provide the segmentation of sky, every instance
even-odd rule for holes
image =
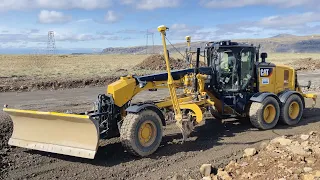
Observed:
[[[152,32],[155,44],[161,44],[161,37],[157,30],[158,25],[165,25],[170,28],[166,35],[170,41],[174,43],[184,41],[185,36],[190,35],[193,41],[213,41],[223,39],[254,38],[264,38],[286,33],[300,35],[320,34],[320,5],[319,0],[194,0],[0,0],[0,53],[14,49],[22,52],[26,49],[34,49],[34,51],[41,51],[47,47],[48,31],[54,31],[57,50],[79,50],[84,49],[94,51],[99,51],[104,48],[111,47],[121,47],[145,45],[148,31],[149,40],[148,44],[152,44]]]

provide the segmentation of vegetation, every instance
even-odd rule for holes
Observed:
[[[106,77],[107,76],[116,76],[126,74],[143,74],[152,73],[151,71],[143,70],[143,71],[135,69],[134,67],[148,57],[148,55],[57,55],[53,56],[37,55],[0,55],[0,77],[13,78],[17,77],[36,78],[88,78],[100,76]],[[270,53],[267,61],[276,62],[287,64],[302,59],[307,58],[318,59],[319,54],[303,53]],[[181,58],[181,55],[177,54],[170,55],[175,58]]]

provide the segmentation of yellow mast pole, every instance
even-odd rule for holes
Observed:
[[[167,71],[168,75],[168,79],[167,82],[172,102],[175,115],[175,120],[176,118],[177,123],[182,121],[182,115],[177,96],[176,92],[176,88],[175,88],[173,79],[171,73],[169,58],[167,50],[166,42],[165,38],[166,34],[166,30],[170,29],[163,25],[162,25],[158,27],[158,31],[160,32],[162,36],[162,40],[164,53],[166,64]]]
[[[187,48],[188,46],[187,51],[187,55],[186,53],[187,57],[186,57],[189,62],[187,63],[189,63],[191,68],[193,67],[192,62],[192,57],[188,57],[189,55],[192,56],[191,49],[191,36],[186,36],[185,38],[187,42]]]

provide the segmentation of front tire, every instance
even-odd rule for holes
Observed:
[[[257,128],[265,130],[274,128],[277,124],[279,119],[280,113],[280,107],[278,101],[273,97],[267,97],[260,103],[256,102],[252,102],[249,113],[251,124]]]
[[[303,104],[302,100],[298,95],[294,94],[288,98],[284,104],[281,109],[281,113],[280,118],[281,122],[282,122],[288,125],[294,125],[299,123],[302,117],[303,113]]]
[[[158,148],[161,142],[163,133],[162,122],[160,118],[157,113],[151,110],[144,110],[138,113],[129,113],[124,119],[120,131],[120,139],[123,146],[128,152],[132,154],[137,156],[144,157],[149,155],[155,152]]]

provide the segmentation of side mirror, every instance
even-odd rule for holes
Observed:
[[[268,54],[264,52],[265,53],[261,53],[261,56],[262,62],[266,62],[266,58],[268,57]]]

